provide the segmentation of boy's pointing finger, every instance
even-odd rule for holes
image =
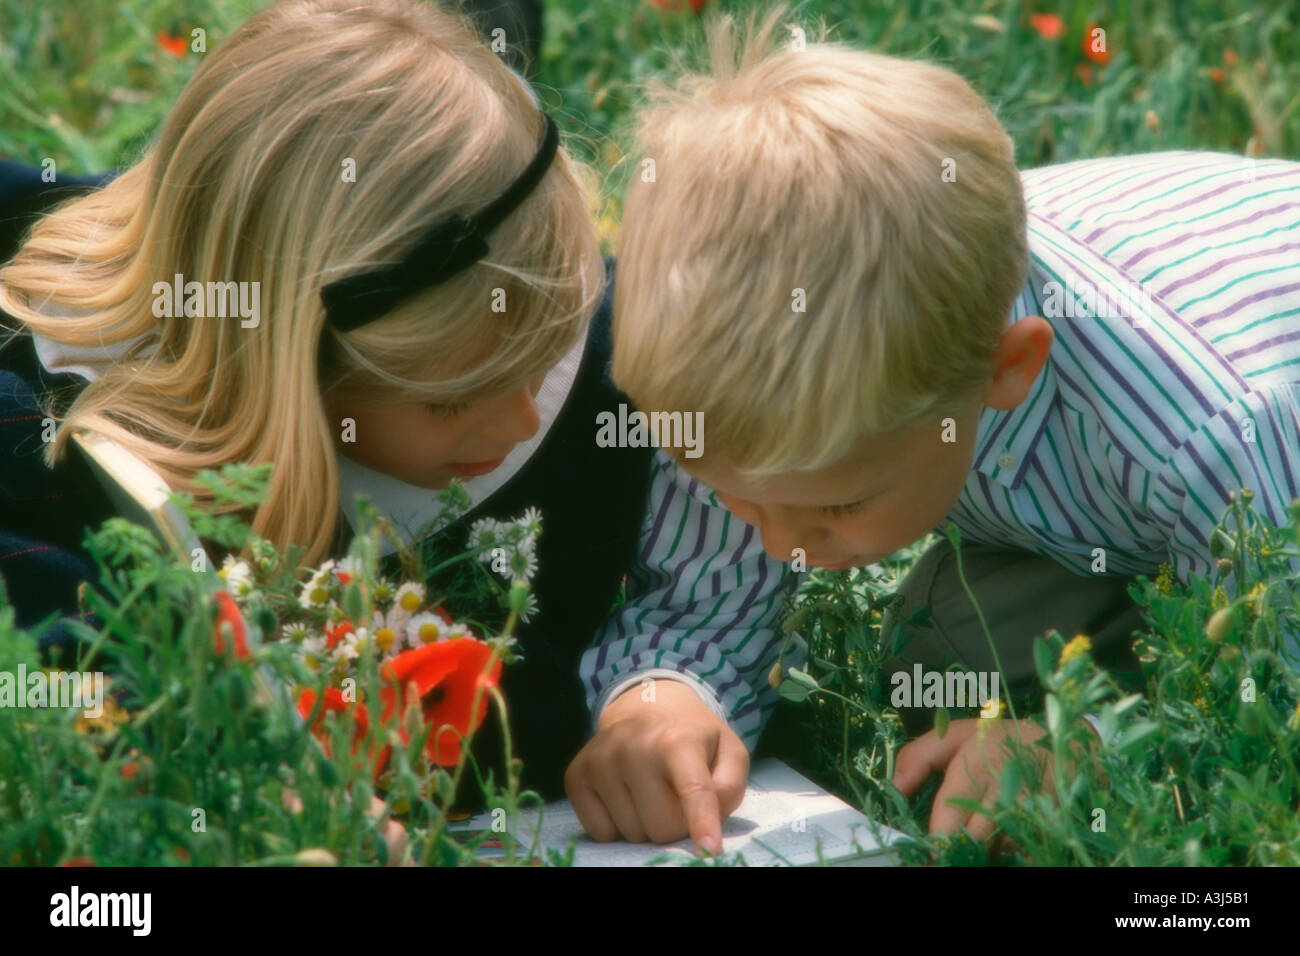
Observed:
[[[721,852],[721,811],[709,766],[703,748],[693,747],[671,750],[667,758],[668,775],[673,788],[681,800],[692,844],[716,855]]]

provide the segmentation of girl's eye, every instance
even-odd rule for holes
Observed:
[[[831,517],[837,517],[857,512],[869,499],[864,498],[856,502],[844,505],[826,506],[819,508],[823,513]]]
[[[428,407],[438,416],[448,418],[460,414],[468,408],[468,403],[462,402],[457,403],[439,404],[432,404]]]

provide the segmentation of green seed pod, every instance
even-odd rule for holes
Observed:
[[[1217,563],[1217,567],[1218,573],[1222,576],[1227,576],[1233,572],[1233,565],[1232,561],[1226,558],[1220,558]]]
[[[1225,607],[1217,610],[1210,618],[1205,627],[1205,633],[1208,640],[1213,644],[1221,644],[1232,632],[1234,621],[1232,609]]]

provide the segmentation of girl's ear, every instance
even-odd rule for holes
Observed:
[[[1009,410],[1018,406],[1025,400],[1047,361],[1055,334],[1050,324],[1039,315],[1027,315],[1005,330],[993,358],[993,373],[986,387],[983,401],[987,406],[1000,410]]]

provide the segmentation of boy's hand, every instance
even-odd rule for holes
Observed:
[[[907,796],[913,795],[933,772],[944,771],[944,780],[935,796],[930,819],[930,832],[954,834],[964,825],[973,838],[982,842],[993,836],[995,827],[989,816],[948,804],[948,798],[974,799],[990,811],[999,791],[1001,770],[1010,756],[1003,745],[1008,738],[1019,735],[1028,746],[1046,734],[1046,729],[1030,720],[989,720],[981,717],[952,720],[942,740],[933,729],[905,745],[899,752],[893,780],[894,785]],[[1044,750],[1044,786],[1050,786],[1053,770],[1053,757]],[[981,742],[978,731],[981,724],[989,725]],[[1089,746],[1098,742],[1092,733]]]
[[[750,757],[742,740],[683,683],[673,680],[655,680],[651,700],[639,684],[620,695],[601,713],[596,734],[575,757],[565,773],[565,788],[581,822],[592,838],[605,843],[622,837],[630,842],[670,843],[688,835],[696,846],[716,854],[721,852],[721,822],[741,804],[747,784]]]

